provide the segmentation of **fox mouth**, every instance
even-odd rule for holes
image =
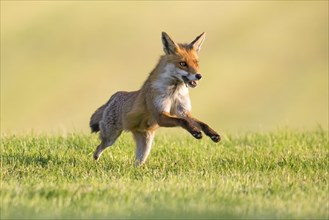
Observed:
[[[182,78],[187,88],[188,87],[195,88],[197,86],[198,82],[195,80],[189,80],[188,77],[184,76],[182,76]]]

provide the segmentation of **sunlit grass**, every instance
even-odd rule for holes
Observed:
[[[302,132],[287,130],[280,130],[270,133],[252,133],[233,135],[223,135],[224,139],[220,144],[214,144],[206,138],[198,141],[187,135],[179,136],[161,134],[157,136],[149,160],[142,167],[134,168],[134,144],[130,135],[124,134],[112,148],[107,149],[97,163],[92,160],[92,153],[99,140],[95,135],[79,134],[71,134],[66,136],[52,135],[3,136],[1,142],[1,218],[143,218],[147,217],[202,218],[313,218],[328,218],[328,149],[328,132],[320,129]]]

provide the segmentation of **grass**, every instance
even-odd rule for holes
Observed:
[[[5,135],[1,137],[1,219],[20,218],[44,219],[49,218],[132,218],[263,218],[313,218],[329,218],[328,165],[329,149],[327,132],[320,128],[312,131],[302,131],[281,130],[265,133],[249,133],[234,135],[224,135],[223,141],[216,145],[206,138],[198,141],[187,135],[182,136],[161,134],[157,136],[149,159],[142,167],[134,168],[134,144],[130,135],[124,134],[112,148],[106,150],[97,164],[92,159],[92,153],[98,142],[97,136],[88,134],[52,135],[39,135],[31,134],[23,136]]]

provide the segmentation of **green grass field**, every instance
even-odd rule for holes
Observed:
[[[328,47],[328,1],[32,1],[0,1],[0,114],[1,160],[0,219],[27,218],[33,219],[112,218],[250,218],[329,218],[328,133]],[[139,89],[163,53],[161,39],[161,31],[166,31],[177,43],[191,42],[196,36],[205,31],[207,36],[200,53],[200,71],[204,76],[198,87],[190,91],[194,116],[210,124],[214,129],[224,133],[222,142],[215,144],[206,137],[199,142],[182,130],[169,129],[157,135],[150,157],[142,167],[134,168],[134,143],[130,134],[124,134],[112,148],[106,150],[98,163],[92,160],[93,151],[99,142],[97,135],[87,134],[90,115],[117,91],[131,91]],[[274,131],[278,127],[289,127]]]
[[[320,128],[312,131],[294,131],[287,129],[282,129],[275,132],[224,135],[221,143],[215,144],[206,138],[199,141],[187,135],[166,135],[162,133],[157,136],[149,159],[142,167],[134,168],[134,144],[130,134],[124,134],[112,148],[107,149],[97,163],[92,160],[93,151],[98,142],[97,136],[88,134],[48,135],[2,136],[1,144],[1,219],[14,218],[140,218],[286,218],[328,218],[328,177],[328,132]],[[178,134],[185,134],[182,130]]]

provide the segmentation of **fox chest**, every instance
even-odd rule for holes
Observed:
[[[183,86],[174,90],[165,92],[156,97],[155,101],[154,102],[155,106],[159,113],[160,112],[169,112],[171,115],[184,116],[186,113],[191,111],[191,103],[188,92],[188,88],[185,87],[185,85]]]

